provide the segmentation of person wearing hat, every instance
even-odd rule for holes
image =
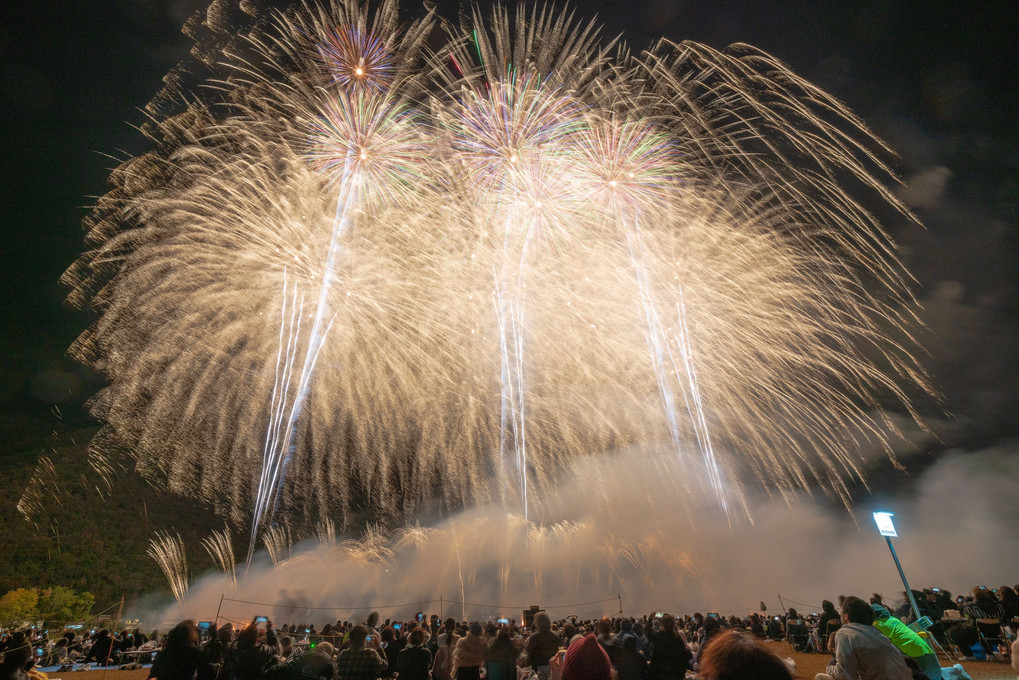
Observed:
[[[873,625],[883,634],[904,654],[915,661],[923,675],[930,680],[941,680],[942,676],[940,664],[936,655],[928,642],[897,618],[891,615],[890,611],[880,604],[870,604],[874,614]]]
[[[554,655],[550,662],[550,674],[551,680],[611,680],[611,664],[607,653],[597,640],[596,636],[592,633],[572,643],[566,652]]]

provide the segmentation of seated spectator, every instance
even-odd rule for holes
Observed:
[[[786,639],[795,651],[802,652],[807,649],[809,638],[809,630],[805,620],[802,618],[794,608],[791,607],[787,615],[786,626]]]
[[[31,667],[32,661],[31,649],[23,635],[19,638],[14,636],[7,647],[0,668],[0,680],[29,680],[26,669]]]
[[[99,632],[88,654],[85,659],[85,664],[94,660],[97,664],[106,665],[113,660],[113,648],[114,642],[108,630],[102,628]]]
[[[40,661],[40,665],[44,667],[53,666],[59,666],[68,663],[69,642],[66,637],[62,637],[57,640],[52,649],[45,653]]]
[[[814,680],[854,680],[859,677],[865,680],[912,680],[912,674],[906,664],[902,653],[873,625],[874,613],[869,604],[856,597],[846,597],[842,606],[842,620],[844,624],[832,636],[828,646],[834,650],[835,664],[829,667],[828,672],[817,674]]]
[[[875,616],[873,625],[888,638],[901,652],[915,661],[921,673],[930,680],[941,680],[942,676],[940,664],[936,655],[930,645],[908,626],[890,614],[888,610],[879,604],[871,604]]]
[[[985,619],[995,619],[1000,620],[1004,613],[1004,609],[999,602],[996,596],[985,586],[979,586],[973,589],[973,602],[964,608],[964,612],[966,616],[974,620]]]
[[[818,651],[832,651],[828,644],[829,639],[834,632],[841,626],[841,618],[834,605],[831,601],[825,600],[822,603],[822,612],[820,613],[816,630],[818,636],[820,648]]]
[[[330,642],[320,642],[289,662],[272,666],[263,673],[263,680],[334,680],[337,676],[337,668],[333,659],[334,647]]]
[[[1000,605],[1003,609],[1003,615],[1002,620],[1007,623],[1011,622],[1013,618],[1019,617],[1019,596],[1011,587],[1003,585],[998,588],[998,596]]]
[[[753,613],[750,618],[749,630],[755,637],[762,638],[766,637],[766,631],[760,616],[756,613]]]
[[[753,636],[743,632],[732,630],[716,636],[702,651],[698,674],[699,680],[792,680],[792,675],[784,662]]]
[[[784,634],[780,618],[779,616],[768,617],[767,624],[767,636],[769,640],[778,641],[784,639]]]

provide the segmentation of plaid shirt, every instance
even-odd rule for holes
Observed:
[[[341,652],[337,660],[338,676],[339,680],[376,680],[382,671],[387,668],[387,663],[374,649],[366,648],[355,649],[349,648]]]

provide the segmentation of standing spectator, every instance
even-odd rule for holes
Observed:
[[[202,651],[202,661],[197,672],[197,680],[219,680],[222,669],[226,662],[233,636],[233,624],[227,623],[220,627],[213,638],[207,642]]]
[[[198,634],[194,621],[189,619],[181,622],[174,627],[166,636],[163,647],[157,654],[149,673],[148,678],[158,678],[158,680],[192,680],[202,660],[202,655],[198,647]]]
[[[375,649],[366,646],[368,635],[368,629],[362,625],[357,625],[349,633],[349,647],[341,652],[337,661],[338,675],[338,680],[376,680],[385,669],[387,664]]]
[[[482,634],[483,630],[479,621],[470,622],[468,635],[460,639],[457,643],[453,653],[452,673],[456,680],[479,680],[481,667],[485,662],[485,658],[487,646]]]
[[[674,617],[666,613],[661,619],[661,630],[652,633],[649,637],[650,660],[649,669],[649,680],[684,680],[692,655],[681,632],[677,629]]]
[[[498,629],[495,638],[487,649],[485,666],[487,680],[515,680],[516,674],[516,664],[519,652],[512,639],[509,626],[503,626]]]
[[[551,659],[550,670],[551,680],[611,680],[611,665],[607,654],[597,641],[594,634],[589,634],[571,644],[560,661],[560,657],[558,653]]]
[[[551,620],[547,613],[540,611],[535,614],[533,621],[536,631],[529,636],[525,644],[524,653],[518,661],[519,667],[530,667],[537,673],[548,673],[550,660],[560,648],[559,636],[551,631]],[[569,645],[569,637],[565,642]]]
[[[258,680],[263,672],[276,662],[277,649],[275,635],[273,631],[271,622],[267,622],[265,643],[261,640],[259,630],[254,621],[237,634],[236,645],[228,653],[225,667],[227,680]]]
[[[432,654],[425,645],[426,633],[424,629],[417,627],[410,632],[408,644],[398,654],[396,667],[400,680],[429,680],[429,670],[432,664]]]
[[[637,639],[633,634],[623,638],[622,649],[617,659],[616,667],[619,680],[647,680],[647,660],[637,649]]]
[[[611,665],[615,666],[618,657],[622,649],[618,639],[613,632],[611,619],[605,617],[597,621],[595,628],[598,641],[609,657]]]
[[[456,621],[451,617],[444,622],[444,626],[437,636],[437,645],[433,663],[432,672],[433,680],[451,680],[452,666],[452,654],[460,638],[456,633]]]
[[[383,673],[383,677],[392,677],[396,671],[396,664],[399,653],[406,645],[406,639],[400,635],[399,630],[390,625],[383,628],[380,635],[381,639],[382,655],[387,663],[387,668]]]

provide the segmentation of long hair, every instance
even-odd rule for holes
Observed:
[[[189,647],[196,647],[198,643],[198,636],[195,621],[188,619],[180,622],[174,628],[170,630],[165,639],[163,647],[165,651],[180,651]]]
[[[783,661],[769,650],[753,636],[733,630],[721,634],[711,640],[703,650],[698,671],[699,680],[792,680],[792,675]]]

